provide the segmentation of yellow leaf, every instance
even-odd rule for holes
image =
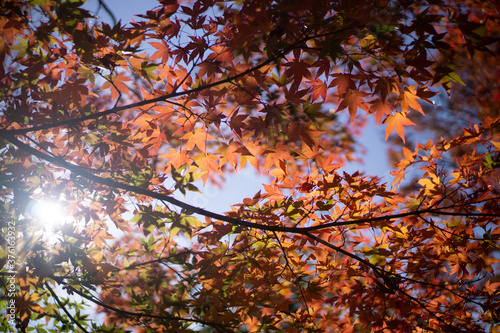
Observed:
[[[440,181],[439,177],[434,174],[430,173],[432,174],[429,174],[430,178],[426,178],[422,179],[419,180],[418,183],[425,188],[424,194],[427,195],[432,195],[438,193],[439,193],[441,187],[440,186]]]
[[[453,172],[452,174],[451,172],[451,176],[454,178],[449,181],[450,184],[455,184],[459,182],[459,181],[463,179],[462,174],[459,172]]]

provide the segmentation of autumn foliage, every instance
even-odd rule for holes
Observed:
[[[495,1],[367,0],[270,1],[160,0],[155,8],[146,8],[131,22],[112,22],[113,8],[103,0],[97,15],[79,0],[0,1],[0,153],[1,301],[2,315],[15,302],[15,326],[6,314],[0,324],[5,331],[114,332],[499,332],[500,323],[500,139],[498,41],[499,9]],[[241,169],[254,170],[267,179],[259,193],[245,193],[247,198],[221,213],[189,204],[185,196],[209,186],[224,186],[227,176],[236,178]],[[346,170],[346,164],[363,161],[361,132],[372,124],[383,128],[395,164],[391,179]],[[31,206],[48,199],[64,204],[68,218],[58,224],[42,226]]]

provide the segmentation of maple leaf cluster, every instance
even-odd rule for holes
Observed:
[[[4,330],[46,332],[47,325],[61,332],[191,332],[195,331],[238,332],[496,332],[500,324],[500,220],[500,116],[498,112],[498,53],[499,10],[494,1],[359,0],[355,1],[272,1],[160,0],[156,6],[136,15],[133,22],[108,24],[83,6],[83,1],[10,1],[0,3],[0,165],[0,273]],[[221,213],[189,204],[186,196],[208,184],[224,187],[226,178],[243,170],[253,169],[267,179],[260,190]],[[360,137],[370,117],[383,128],[395,163],[390,184],[375,175],[346,171],[345,164],[362,160]],[[50,199],[64,204],[69,217],[54,226],[41,225],[32,206]],[[89,311],[99,311],[103,322],[92,320]],[[114,11],[103,1],[98,1],[109,15]]]

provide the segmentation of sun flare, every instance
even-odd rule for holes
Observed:
[[[53,227],[61,224],[67,217],[65,210],[63,206],[60,202],[49,200],[41,200],[37,201],[33,207],[33,215],[40,223],[44,225]]]

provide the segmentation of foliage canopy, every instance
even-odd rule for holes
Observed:
[[[19,331],[56,332],[192,332],[196,331],[247,332],[460,332],[497,331],[499,322],[500,162],[498,51],[499,10],[494,1],[410,0],[228,1],[198,0],[187,3],[164,0],[129,23],[105,23],[76,0],[2,0],[0,23],[0,186],[2,311],[9,314],[9,304],[15,304],[15,323]],[[262,189],[222,214],[187,204],[184,195],[207,183],[223,187],[224,178],[247,167],[268,177]],[[379,177],[343,171],[345,163],[361,159],[359,137],[369,117],[384,128],[395,159],[394,181],[387,185]],[[41,226],[31,204],[48,200],[64,204],[69,217],[52,226]],[[83,304],[91,304],[105,315],[103,323],[93,322]],[[418,143],[420,130],[439,134],[434,139]],[[5,329],[14,329],[7,315],[0,324]],[[109,13],[114,9],[99,1]]]

